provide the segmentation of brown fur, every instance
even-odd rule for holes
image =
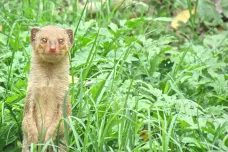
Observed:
[[[31,28],[31,42],[33,49],[31,64],[31,69],[27,91],[27,93],[24,110],[24,118],[22,124],[22,128],[24,133],[23,146],[22,152],[29,152],[29,145],[32,143],[37,144],[41,137],[41,132],[43,129],[43,137],[42,142],[46,142],[52,138],[60,121],[63,117],[64,99],[68,90],[69,80],[68,78],[69,74],[69,59],[67,53],[70,49],[73,43],[73,31],[70,29],[65,29],[60,27],[54,26],[48,26],[40,28]],[[59,133],[57,138],[64,142],[64,130],[63,123],[61,123]],[[67,116],[71,115],[71,107],[69,101],[69,96],[68,94],[66,105],[67,112]],[[55,47],[57,50],[51,52],[51,47]],[[47,40],[46,42],[42,41],[43,37]],[[59,148],[59,151],[65,151],[62,148]],[[60,44],[60,39],[63,40]]]

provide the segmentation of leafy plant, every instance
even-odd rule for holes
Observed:
[[[104,151],[138,151],[228,151],[228,114],[227,110],[228,102],[228,74],[227,24],[222,15],[215,11],[215,5],[209,1],[152,1],[148,2],[149,9],[148,14],[141,13],[137,18],[130,19],[131,11],[127,9],[122,10],[114,9],[107,13],[105,9],[101,9],[95,18],[86,15],[86,9],[79,10],[77,1],[70,1],[63,5],[62,1],[11,1],[1,2],[0,16],[2,29],[0,33],[0,112],[1,116],[0,131],[0,151],[21,151],[22,142],[21,122],[23,118],[23,109],[30,65],[31,47],[29,43],[29,27],[40,26],[51,24],[55,24],[74,29],[75,33],[75,43],[69,55],[71,62],[70,72],[73,81],[70,85],[70,90],[73,113],[71,117],[63,119],[65,126],[69,125],[70,130],[66,128],[67,144],[69,151],[93,151],[97,152]],[[196,13],[192,14],[188,22],[175,30],[170,29],[169,25],[176,10],[186,9],[191,10],[194,6],[198,6]],[[51,140],[43,145],[42,151],[50,144],[56,152],[55,142]],[[78,77],[79,81],[75,84],[73,77]],[[36,151],[35,145],[31,145],[31,151]],[[226,13],[224,1],[222,1],[222,7]]]

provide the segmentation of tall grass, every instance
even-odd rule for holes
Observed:
[[[108,4],[103,5],[101,9],[93,19],[84,6],[80,11],[77,1],[71,1],[66,4],[62,1],[37,1],[25,1],[14,1],[0,2],[0,24],[4,28],[0,33],[0,104],[1,108],[0,141],[0,151],[20,151],[22,144],[21,122],[23,118],[23,109],[30,65],[31,47],[29,43],[29,29],[34,26],[41,26],[53,24],[74,28],[75,42],[69,55],[71,62],[70,72],[72,77],[72,81],[69,92],[71,96],[72,112],[72,117],[65,117],[61,121],[65,127],[66,144],[69,151],[88,152],[116,151],[137,152],[149,151],[153,152],[164,151],[228,151],[227,92],[228,88],[227,73],[227,49],[228,43],[227,39],[228,33],[225,29],[219,33],[215,26],[208,25],[199,14],[194,15],[184,29],[180,30],[181,34],[167,27],[171,18],[171,11],[186,8],[190,10],[194,7],[201,7],[202,3],[189,1],[181,3],[177,1],[164,1],[161,6],[157,1],[151,1],[149,9],[156,9],[156,13],[143,15],[146,10],[139,13],[139,18],[130,19],[132,11],[131,7],[111,9]],[[40,143],[38,151],[44,151],[50,145],[55,152],[61,143],[56,144],[53,139],[45,143]],[[204,25],[210,30],[205,32],[202,39],[199,34]],[[35,144],[29,148],[33,151],[37,151]],[[227,27],[227,23],[220,23],[220,27]],[[74,77],[79,77],[78,83],[74,82]],[[85,82],[92,82],[88,86]]]

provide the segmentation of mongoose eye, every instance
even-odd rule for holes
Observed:
[[[47,43],[47,39],[46,38],[42,38],[41,41],[43,43]]]
[[[62,39],[60,39],[58,40],[59,44],[63,44],[64,40]]]

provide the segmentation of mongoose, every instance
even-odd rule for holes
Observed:
[[[59,120],[63,118],[63,109],[66,109],[67,116],[71,115],[71,107],[69,97],[67,93],[69,85],[69,61],[68,52],[72,46],[74,40],[73,31],[70,29],[65,29],[60,27],[54,26],[46,26],[41,28],[32,28],[30,41],[33,49],[31,61],[31,67],[26,96],[24,110],[24,118],[22,123],[22,127],[24,135],[22,152],[29,152],[29,147],[31,143],[37,144],[43,136],[42,142],[46,142],[51,139],[55,132],[57,128],[59,128],[58,137],[56,137],[64,143],[64,126],[62,122],[59,127]],[[64,151],[64,148],[60,147],[57,151]]]

